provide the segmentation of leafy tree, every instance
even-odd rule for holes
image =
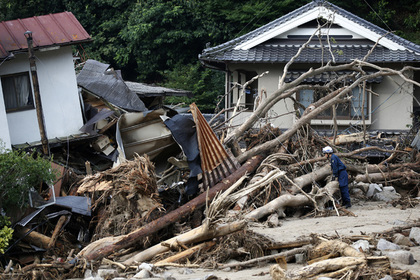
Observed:
[[[10,228],[10,222],[8,217],[0,215],[0,254],[4,254],[4,249],[6,249],[9,245],[9,241],[12,239],[13,235],[13,229]]]
[[[179,64],[172,70],[168,70],[161,74],[168,80],[162,85],[169,88],[178,88],[190,91],[194,93],[194,98],[180,97],[168,97],[164,100],[166,104],[176,104],[181,103],[190,104],[195,102],[199,108],[204,113],[212,113],[218,101],[224,94],[224,75],[222,72],[208,69],[203,69],[198,61],[198,63],[186,65]]]
[[[43,182],[51,184],[57,179],[57,172],[51,169],[51,162],[33,153],[27,153],[23,151],[12,151],[4,148],[4,145],[0,145],[0,196],[2,199],[0,204],[0,208],[8,209],[10,207],[19,207],[21,208],[26,205],[30,188],[39,186]]]

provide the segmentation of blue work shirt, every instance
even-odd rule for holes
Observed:
[[[340,159],[334,154],[332,154],[330,160],[332,170],[333,174],[333,176],[338,177],[340,171],[345,170],[346,170],[346,167]]]
[[[338,178],[339,184],[341,186],[347,186],[348,184],[348,175],[346,171],[346,167],[340,159],[334,154],[332,154],[330,160],[333,176]]]

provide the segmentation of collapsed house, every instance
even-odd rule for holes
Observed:
[[[79,129],[83,124],[83,120],[74,68],[73,45],[90,42],[91,38],[72,13],[68,12],[2,22],[0,26],[0,49],[2,62],[0,68],[1,83],[0,94],[0,122],[3,128],[0,133],[0,138],[5,143],[5,147],[10,149],[15,145],[38,142],[46,146],[49,139],[52,143],[56,138],[62,140],[73,134],[80,134]]]

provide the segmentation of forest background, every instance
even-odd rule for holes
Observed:
[[[73,13],[93,39],[92,43],[75,46],[75,52],[82,60],[93,59],[109,64],[115,69],[121,70],[124,80],[139,82],[192,91],[194,95],[193,99],[179,98],[169,98],[165,101],[171,103],[183,102],[187,104],[195,102],[202,112],[213,113],[217,103],[224,94],[224,73],[204,68],[198,60],[198,55],[207,47],[212,47],[247,33],[310,2],[305,0],[149,0],[0,0],[0,20],[3,21],[68,11]],[[329,2],[419,45],[420,43],[420,1],[404,0],[395,1],[377,0],[330,0]]]

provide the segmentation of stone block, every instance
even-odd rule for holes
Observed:
[[[415,262],[415,260],[412,254],[412,253],[409,252],[404,250],[400,250],[396,251],[387,251],[383,252],[384,255],[394,262],[395,262],[408,265],[413,265]]]
[[[377,184],[370,184],[367,192],[366,195],[367,198],[372,198],[376,193],[381,192],[382,192],[382,188]]]
[[[414,246],[414,243],[407,237],[402,234],[398,233],[393,236],[393,243],[394,243],[401,246],[407,246],[409,247]]]
[[[380,239],[377,244],[377,249],[382,251],[395,250],[399,250],[402,248],[398,245],[388,241],[385,239]]]
[[[418,227],[413,227],[413,229],[412,227],[409,235],[409,238],[413,240],[418,244],[420,245],[420,228]]]

